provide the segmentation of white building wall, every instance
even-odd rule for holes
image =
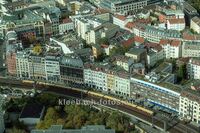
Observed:
[[[24,57],[20,57],[16,56],[16,66],[17,76],[22,78],[23,77],[29,77],[30,75],[29,67],[28,58]]]
[[[192,60],[190,60],[187,66],[187,69],[189,78],[194,79],[200,79],[200,65],[194,64],[190,61]]]
[[[45,67],[46,75],[46,79],[50,81],[59,81],[60,79],[60,68],[59,61],[45,60]]]
[[[84,69],[84,83],[85,83],[89,86],[93,88],[105,91],[109,90],[107,88],[107,74],[100,71],[96,71],[89,69]]]
[[[200,32],[200,25],[196,23],[193,21],[192,20],[191,18],[190,29],[192,29],[199,34]]]
[[[130,79],[122,78],[116,75],[115,78],[115,88],[114,89],[116,94],[126,96],[130,96]]]
[[[74,26],[73,22],[69,23],[64,23],[59,25],[59,34],[63,34],[65,32],[70,30],[74,30]]]
[[[198,102],[194,101],[191,100],[186,97],[180,96],[179,107],[179,115],[185,119],[187,119],[191,120],[196,123],[199,124],[200,124],[200,104]]]
[[[172,58],[179,58],[181,55],[181,46],[172,46],[169,44],[165,45],[162,45],[163,48],[165,53],[165,56],[167,59]]]

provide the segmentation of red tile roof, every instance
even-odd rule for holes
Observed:
[[[141,37],[137,36],[134,37],[135,42],[144,43],[145,39]]]
[[[129,38],[128,40],[122,42],[122,45],[125,47],[130,47],[132,43],[133,45],[134,41],[134,37],[131,37],[133,38]]]
[[[152,48],[158,51],[161,51],[162,49],[162,47],[157,43],[145,43],[145,45],[144,43],[145,47],[150,48]]]
[[[107,10],[102,8],[98,8],[95,10],[95,14],[99,14],[108,13],[111,12]]]
[[[134,22],[129,22],[124,26],[130,29],[133,29],[134,25],[135,25]]]
[[[137,23],[150,24],[151,23],[151,19],[149,18],[147,19],[137,19],[136,23],[137,21]]]
[[[101,44],[101,48],[108,48],[110,46],[103,44]]]
[[[171,45],[172,46],[177,47],[181,45],[181,41],[177,40],[172,40]]]
[[[122,15],[117,14],[113,16],[115,16],[115,17],[123,21],[127,20],[126,19],[126,17]]]
[[[185,32],[182,34],[183,38],[183,39],[188,40],[200,40],[200,35],[196,35],[190,34],[186,32]]]
[[[71,23],[73,21],[69,18],[65,18],[65,20],[64,18],[62,22],[65,23]]]
[[[161,45],[169,44],[169,40],[165,39],[161,39],[159,43]]]
[[[170,19],[167,21],[171,24],[184,24],[185,23],[185,19],[183,18],[179,18],[181,19]]]
[[[179,47],[177,46],[181,45],[181,41],[177,40],[171,40],[161,39],[159,43],[161,45],[171,44],[170,45],[170,46]]]

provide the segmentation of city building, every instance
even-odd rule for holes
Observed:
[[[193,31],[198,33],[199,35],[200,31],[200,18],[196,16],[192,18],[190,24],[190,29],[194,30]]]
[[[22,110],[22,111],[19,117],[19,121],[24,123],[24,124],[32,126],[37,124],[42,118],[44,114],[45,108],[45,107],[39,104],[35,103],[27,103]]]
[[[139,75],[145,75],[145,66],[141,63],[135,63],[131,65],[130,68],[130,73],[135,73]]]
[[[118,14],[114,14],[116,15],[113,15],[113,24],[120,26],[120,28],[125,29],[125,27],[128,22],[132,22],[133,21],[133,17],[131,16],[126,16]]]
[[[17,72],[16,71],[16,54],[17,50],[23,49],[22,48],[22,42],[17,39],[17,35],[16,32],[12,31],[9,31],[6,36],[6,41],[7,39],[6,44],[6,63],[8,71],[8,74],[14,76],[16,76]]]
[[[83,78],[83,63],[79,56],[73,55],[66,55],[62,57],[61,56],[60,67],[60,77],[62,82],[66,84],[82,84],[84,83]]]
[[[164,50],[159,44],[155,43],[145,43],[145,47],[147,48],[147,64],[149,68],[154,66],[157,62],[157,61],[161,60],[165,58],[165,54]]]
[[[127,15],[127,14],[131,14],[132,12],[142,8],[146,6],[147,6],[147,0],[102,0],[99,6],[102,8],[106,9],[112,12],[113,13],[119,13]]]
[[[86,40],[86,33],[92,29],[97,27],[106,22],[102,20],[94,17],[88,16],[84,17],[76,18],[75,21],[75,25],[76,31],[79,37],[85,40]]]
[[[82,4],[81,2],[77,1],[69,1],[71,2],[67,2],[67,6],[69,10],[70,11],[74,14],[76,14],[77,11],[81,8]]]
[[[60,57],[55,55],[47,55],[45,58],[45,66],[46,80],[53,82],[59,82],[60,80]]]
[[[93,43],[95,44],[99,43],[99,42],[101,38],[105,38],[109,39],[114,36],[117,32],[118,30],[119,32],[119,26],[116,25],[111,23],[105,23],[101,25],[92,29],[86,33],[86,43],[89,44]]]
[[[22,78],[28,78],[30,77],[29,68],[29,62],[28,58],[30,54],[28,50],[26,51],[18,51],[16,54],[16,65],[17,77]]]
[[[63,19],[61,23],[59,25],[59,34],[63,34],[69,31],[74,30],[74,24],[70,18],[65,18],[67,19]]]
[[[141,62],[145,64],[146,63],[146,59],[147,55],[146,57],[147,52],[146,49],[140,48],[134,48],[130,49],[127,53],[126,51],[125,56],[129,57],[135,61],[133,62]]]
[[[105,126],[101,125],[91,125],[85,126],[80,129],[63,129],[63,126],[61,125],[52,125],[49,129],[41,130],[39,130],[35,129],[30,132],[33,133],[50,133],[48,132],[57,133],[93,133],[91,132],[100,133],[115,133],[115,130],[113,129],[106,129]]]
[[[182,46],[181,45],[181,41],[177,40],[167,40],[161,39],[163,40],[160,40],[159,44],[161,45],[164,50],[165,56],[165,58],[169,59],[172,58],[177,58],[181,57],[181,50]]]
[[[198,124],[200,124],[200,99],[199,95],[200,95],[199,91],[195,90],[191,90],[189,87],[188,89],[181,92],[179,103],[179,114],[183,119],[187,119]]]
[[[36,33],[37,37],[44,37],[45,33],[44,32],[44,24],[43,20],[44,20],[42,16],[38,15],[36,12],[32,11],[27,8],[24,9],[19,11],[15,11],[14,14],[11,15],[4,18],[3,21],[0,22],[1,25],[0,30],[3,34],[2,34],[4,38],[9,30],[16,30],[20,32],[24,32],[30,29],[31,27],[32,32]]]
[[[168,19],[167,22],[167,29],[176,30],[181,31],[185,29],[185,19],[183,18],[179,18],[177,19]]]
[[[29,72],[29,76],[31,79],[38,80],[46,80],[45,65],[45,57],[43,55],[39,55],[31,54],[28,58]]]
[[[92,88],[98,89],[98,90],[112,93],[120,96],[124,96],[125,97],[130,96],[130,80],[131,74],[127,72],[120,68],[114,67],[110,64],[106,63],[104,64],[100,64],[95,63],[91,64],[85,64],[84,71],[84,83],[88,86]]]
[[[48,14],[49,18],[48,20],[50,21],[51,25],[52,34],[55,35],[59,34],[59,17],[54,13],[49,15]]]
[[[192,40],[190,41],[182,41],[182,57],[200,57],[200,42]]]
[[[92,88],[96,88],[95,89],[103,91],[108,92],[107,83],[107,75],[104,71],[106,70],[104,70],[106,66],[104,65],[97,66],[95,65],[89,64],[85,64],[84,71],[84,83],[88,86]]]
[[[132,59],[126,56],[122,55],[118,55],[113,57],[114,63],[115,64],[120,67],[124,69],[125,71],[130,72],[130,68],[131,66],[134,62]]]
[[[28,7],[30,5],[24,1],[13,1],[15,2],[10,2],[5,4],[4,6],[11,11],[18,11]]]
[[[149,102],[159,106],[162,108],[164,108],[177,112],[179,112],[179,98],[181,90],[181,87],[176,85],[174,85],[176,77],[172,74],[170,74],[172,71],[172,65],[167,63],[164,63],[160,65],[160,66],[150,73],[144,76],[139,75],[135,74],[131,79],[131,85],[130,90],[131,88],[131,93],[130,97],[136,99],[136,100],[145,101],[147,100]]]
[[[182,35],[179,31],[175,30],[167,30],[164,28],[158,28],[151,26],[147,24],[146,25],[141,23],[135,23],[131,26],[132,32],[133,33],[137,36],[145,38],[147,41],[155,43],[159,43],[161,39],[167,39],[174,40],[172,39],[180,40],[182,39]]]
[[[131,77],[129,73],[122,71],[118,71],[117,73],[116,71],[115,80],[115,85],[114,90],[116,95],[127,97],[130,97],[131,92],[130,91],[130,77]]]
[[[186,25],[189,26],[190,26],[191,19],[195,16],[198,16],[198,13],[196,9],[188,3],[189,2],[184,1],[183,6],[183,10],[185,14]]]
[[[191,58],[188,63],[187,65],[187,69],[188,75],[190,79],[200,79],[200,58]]]

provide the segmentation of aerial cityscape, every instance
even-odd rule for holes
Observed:
[[[200,133],[200,14],[200,0],[0,0],[0,133]]]

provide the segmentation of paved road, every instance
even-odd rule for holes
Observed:
[[[43,89],[47,92],[55,93],[59,95],[68,96],[70,96],[79,99],[82,97],[85,100],[91,100],[91,99],[97,102],[99,102],[103,99],[102,98],[96,97],[91,96],[85,93],[81,94],[79,91],[71,90],[69,87],[67,88],[52,86],[37,86],[37,89]],[[152,122],[152,117],[130,107],[123,105],[106,105],[112,108],[114,108],[130,114],[140,118],[150,123]],[[192,128],[188,125],[185,125],[179,122],[175,124],[169,124],[171,127],[167,130],[171,133],[197,133],[199,132],[194,129],[190,129]],[[27,89],[32,89],[32,85],[30,84],[22,84],[22,82],[18,82],[17,80],[13,80],[11,84],[10,81],[11,80],[1,79],[0,78],[0,83],[5,85],[9,85],[10,82],[10,86],[14,86],[23,88],[24,87]],[[162,121],[158,118],[154,118],[154,125],[163,128],[164,125]]]

